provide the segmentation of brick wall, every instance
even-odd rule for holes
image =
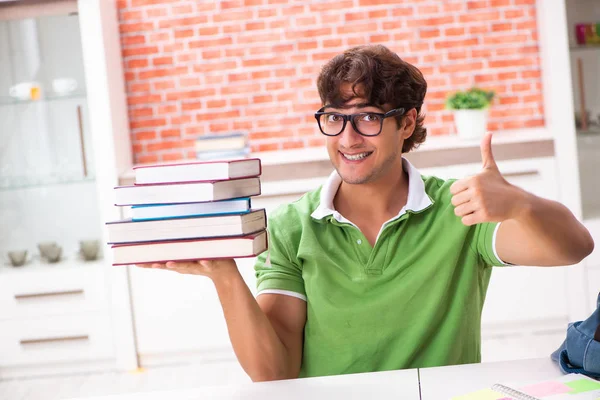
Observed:
[[[454,133],[451,112],[444,110],[444,100],[448,91],[467,88],[475,84],[496,90],[499,97],[491,109],[489,129],[500,130],[543,126],[542,93],[536,19],[535,0],[412,0],[238,0],[224,1],[202,0],[118,0],[120,28],[133,149],[136,163],[194,158],[194,139],[199,135],[236,131],[248,131],[253,152],[323,145],[324,141],[318,132],[313,114],[321,105],[314,85],[321,65],[336,54],[350,46],[368,43],[382,43],[421,69],[430,85],[426,99],[427,125],[432,136]]]

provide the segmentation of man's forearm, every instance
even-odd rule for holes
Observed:
[[[259,381],[294,378],[298,376],[292,370],[287,350],[269,320],[256,301],[239,272],[237,268],[214,277],[213,279],[224,313],[231,342],[240,364],[253,381]]]
[[[594,247],[594,242],[588,231],[574,216],[567,207],[557,202],[545,199],[526,193],[519,212],[515,218],[504,221],[500,229],[504,238],[496,243],[506,248],[498,248],[499,253],[515,255],[519,264],[530,265],[568,265],[577,263],[590,254]],[[513,246],[512,251],[506,247],[517,243],[521,244],[526,243],[528,248],[520,254],[515,254]],[[508,259],[503,261],[513,262]],[[527,262],[529,258],[532,262]]]

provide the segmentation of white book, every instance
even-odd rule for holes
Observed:
[[[257,209],[245,214],[223,215],[198,217],[139,221],[125,220],[107,222],[108,240],[109,244],[142,242],[217,237],[245,235],[266,229],[266,215],[264,209]]]
[[[217,215],[248,212],[251,207],[251,202],[250,198],[237,199],[209,202],[184,203],[168,204],[142,205],[136,205],[131,207],[131,219],[135,221],[189,217],[211,215]]]
[[[134,167],[135,179],[135,184],[149,184],[179,182],[204,181],[224,180],[259,176],[261,173],[261,164],[260,159],[254,158],[249,159],[238,159],[226,161],[201,161],[171,164],[162,164]]]
[[[257,176],[253,178],[248,178],[219,181],[205,182],[187,182],[124,186],[115,187],[115,205],[119,206],[147,204],[182,203],[201,202],[205,202],[255,196],[260,194],[260,180]]]
[[[112,246],[113,258],[113,265],[124,265],[148,263],[163,263],[169,261],[183,261],[205,259],[236,258],[256,256],[267,249],[267,235],[265,230],[258,233],[235,237],[211,238],[153,242],[130,244],[120,244]]]

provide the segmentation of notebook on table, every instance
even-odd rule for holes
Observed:
[[[577,374],[569,374],[560,378],[517,387],[500,384],[495,384],[490,388],[451,398],[451,400],[543,400],[547,399],[552,400],[600,400],[600,382],[583,375]]]

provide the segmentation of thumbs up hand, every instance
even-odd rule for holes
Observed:
[[[455,208],[455,214],[461,218],[464,225],[468,226],[485,222],[499,222],[517,217],[522,207],[522,200],[526,196],[526,192],[506,181],[501,174],[494,159],[491,146],[492,134],[488,132],[481,142],[481,151],[483,166],[481,172],[474,176],[458,180],[451,185],[452,203]]]

